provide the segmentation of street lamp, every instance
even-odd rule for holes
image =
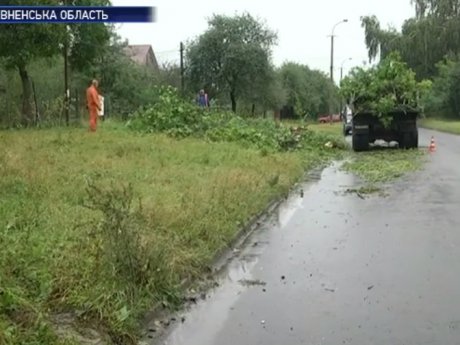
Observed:
[[[340,72],[340,81],[342,81],[343,77],[343,68],[344,64],[348,61],[351,61],[352,59],[351,57],[346,59],[342,62]]]
[[[340,82],[342,81],[343,75],[343,67],[346,62],[352,60],[352,58],[351,57],[344,60],[343,61],[341,65],[340,74]],[[340,100],[340,112],[342,115],[343,117],[343,99],[341,95]]]
[[[334,62],[333,64],[334,56],[334,37],[335,37],[334,33],[337,26],[343,23],[347,23],[348,21],[348,19],[344,19],[334,25],[332,31],[330,38],[331,36],[331,56],[330,73],[330,77],[332,82],[334,81],[333,72],[333,68]]]

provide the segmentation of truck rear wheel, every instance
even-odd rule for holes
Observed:
[[[411,141],[410,133],[401,133],[399,137],[399,142],[398,140],[399,148],[402,149],[408,149],[410,145],[410,139]]]
[[[416,130],[411,133],[411,139],[410,148],[418,148],[419,143],[418,142],[418,131]]]
[[[399,148],[404,149],[409,149],[418,148],[418,131],[414,131],[410,132],[402,133],[400,136],[399,144]]]
[[[359,152],[366,151],[369,149],[369,136],[366,134],[353,134],[352,137],[352,147],[355,152]]]

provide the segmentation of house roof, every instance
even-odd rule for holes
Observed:
[[[146,58],[150,49],[152,48],[151,45],[128,45],[125,49],[126,52],[129,57],[134,61],[140,64],[145,64],[146,60]]]

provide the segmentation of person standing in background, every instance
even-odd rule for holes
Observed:
[[[91,86],[87,89],[86,93],[87,103],[87,107],[89,114],[89,128],[91,132],[95,132],[97,128],[97,122],[99,114],[101,107],[99,95],[97,88],[99,84],[97,79],[92,80]]]
[[[202,88],[199,93],[197,99],[197,103],[200,107],[204,107],[205,108],[209,107],[209,101],[208,96]]]

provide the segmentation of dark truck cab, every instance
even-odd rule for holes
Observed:
[[[388,126],[384,126],[381,120],[372,112],[361,111],[353,114],[352,127],[352,144],[353,150],[357,152],[362,151],[366,151],[370,148],[370,143],[373,143],[377,140],[384,140],[388,142],[397,141],[400,148],[409,149],[418,147],[418,133],[417,120],[420,113],[417,111],[394,111],[386,115],[392,119]]]

